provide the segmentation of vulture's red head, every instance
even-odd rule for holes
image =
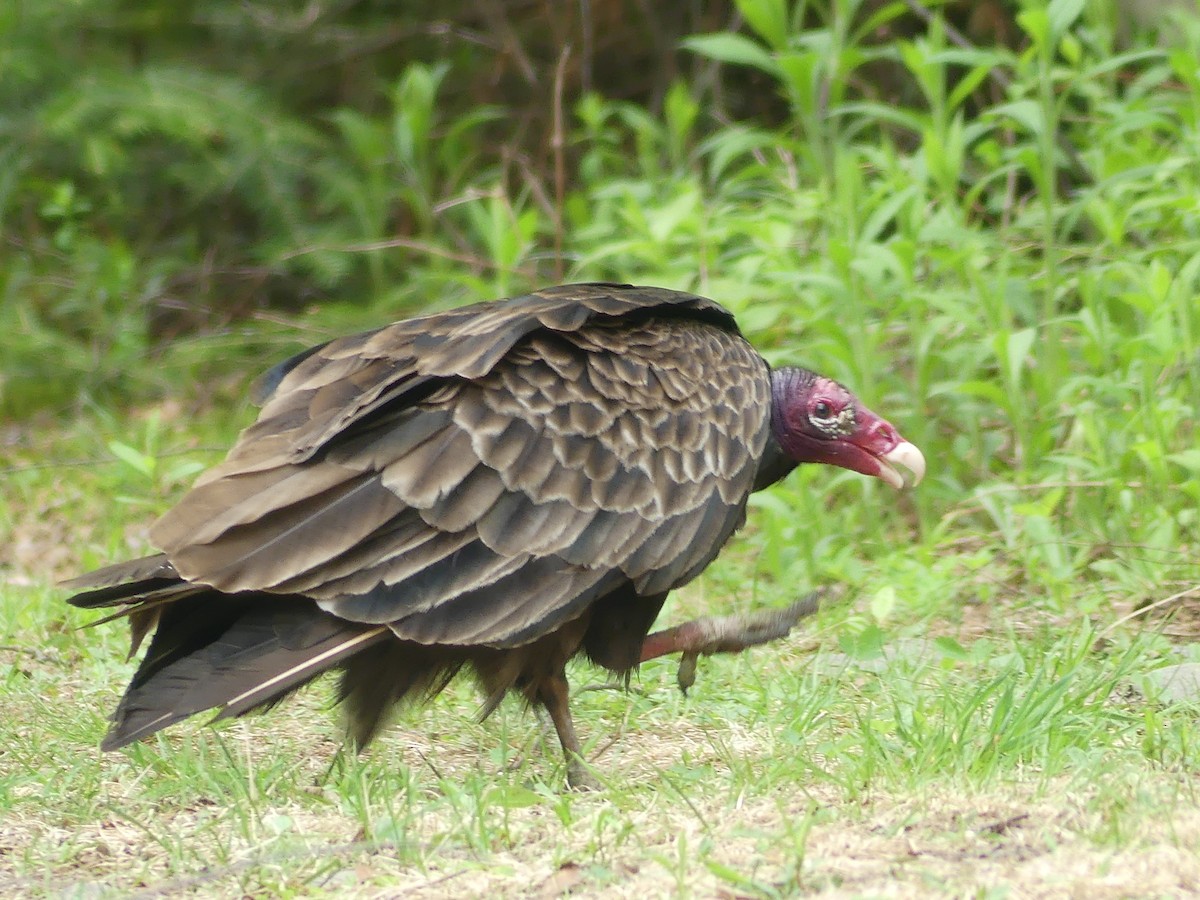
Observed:
[[[894,426],[862,405],[854,395],[839,383],[804,369],[788,367],[772,371],[772,425],[775,437],[783,451],[796,463],[822,463],[838,466],[881,479],[897,489],[917,484],[925,474],[925,459],[917,447],[902,438]]]

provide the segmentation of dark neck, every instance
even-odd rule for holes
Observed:
[[[771,370],[771,425],[768,440],[759,464],[753,488],[755,492],[776,483],[790,473],[798,464],[785,453],[777,438],[778,430],[783,427],[780,414],[781,405],[789,395],[804,392],[816,377],[811,371],[798,367],[783,367]]]
[[[760,460],[752,490],[756,491],[761,490],[774,484],[789,474],[798,464],[787,456],[772,433],[768,437],[767,443]]]

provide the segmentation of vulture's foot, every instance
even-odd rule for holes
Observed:
[[[720,653],[734,653],[787,636],[800,620],[814,614],[830,591],[823,588],[813,592],[788,607],[725,616],[703,617],[647,636],[643,644],[641,662],[677,652],[682,654],[677,679],[680,688],[685,694],[695,681],[696,666],[699,656]]]
[[[598,791],[602,790],[602,786],[585,762],[577,756],[567,756],[567,780],[569,789],[573,791],[586,792]]]

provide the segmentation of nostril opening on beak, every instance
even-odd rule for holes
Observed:
[[[899,442],[899,437],[893,428],[887,422],[879,422],[872,430],[871,438],[887,445],[888,449],[894,446]]]

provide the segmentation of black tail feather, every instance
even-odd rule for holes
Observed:
[[[69,587],[90,589],[71,597],[71,604],[85,608],[117,607],[97,623],[128,616],[131,624],[131,658],[147,634],[155,634],[112,718],[112,725],[101,746],[105,750],[115,750],[207,709],[220,709],[217,720],[271,707],[330,668],[342,670],[338,699],[345,705],[349,737],[360,748],[365,747],[385,724],[390,710],[404,701],[426,701],[444,689],[464,666],[472,667],[487,697],[481,715],[486,717],[511,688],[523,686],[524,673],[542,669],[540,642],[518,648],[430,645],[399,639],[388,626],[350,622],[321,610],[313,600],[302,596],[247,592],[228,594],[208,586],[184,581],[161,555],[112,566],[67,582]]]
[[[187,596],[163,610],[153,640],[115,714],[113,724],[101,747],[106,750],[119,748],[203,710],[224,706],[221,718],[240,715],[282,698],[332,666],[391,634],[386,628],[348,623],[322,611],[309,599],[263,595],[229,596],[210,590]]]
[[[63,587],[80,591],[66,601],[74,606],[82,608],[94,608],[138,601],[143,595],[184,584],[164,554],[157,555],[115,564],[82,575],[62,583]]]
[[[338,695],[339,702],[344,704],[350,737],[359,749],[366,746],[386,723],[390,710],[408,698],[417,701],[429,699],[442,691],[469,659],[467,652],[444,646],[432,647],[395,640],[381,643],[346,659],[341,665],[342,673]]]

